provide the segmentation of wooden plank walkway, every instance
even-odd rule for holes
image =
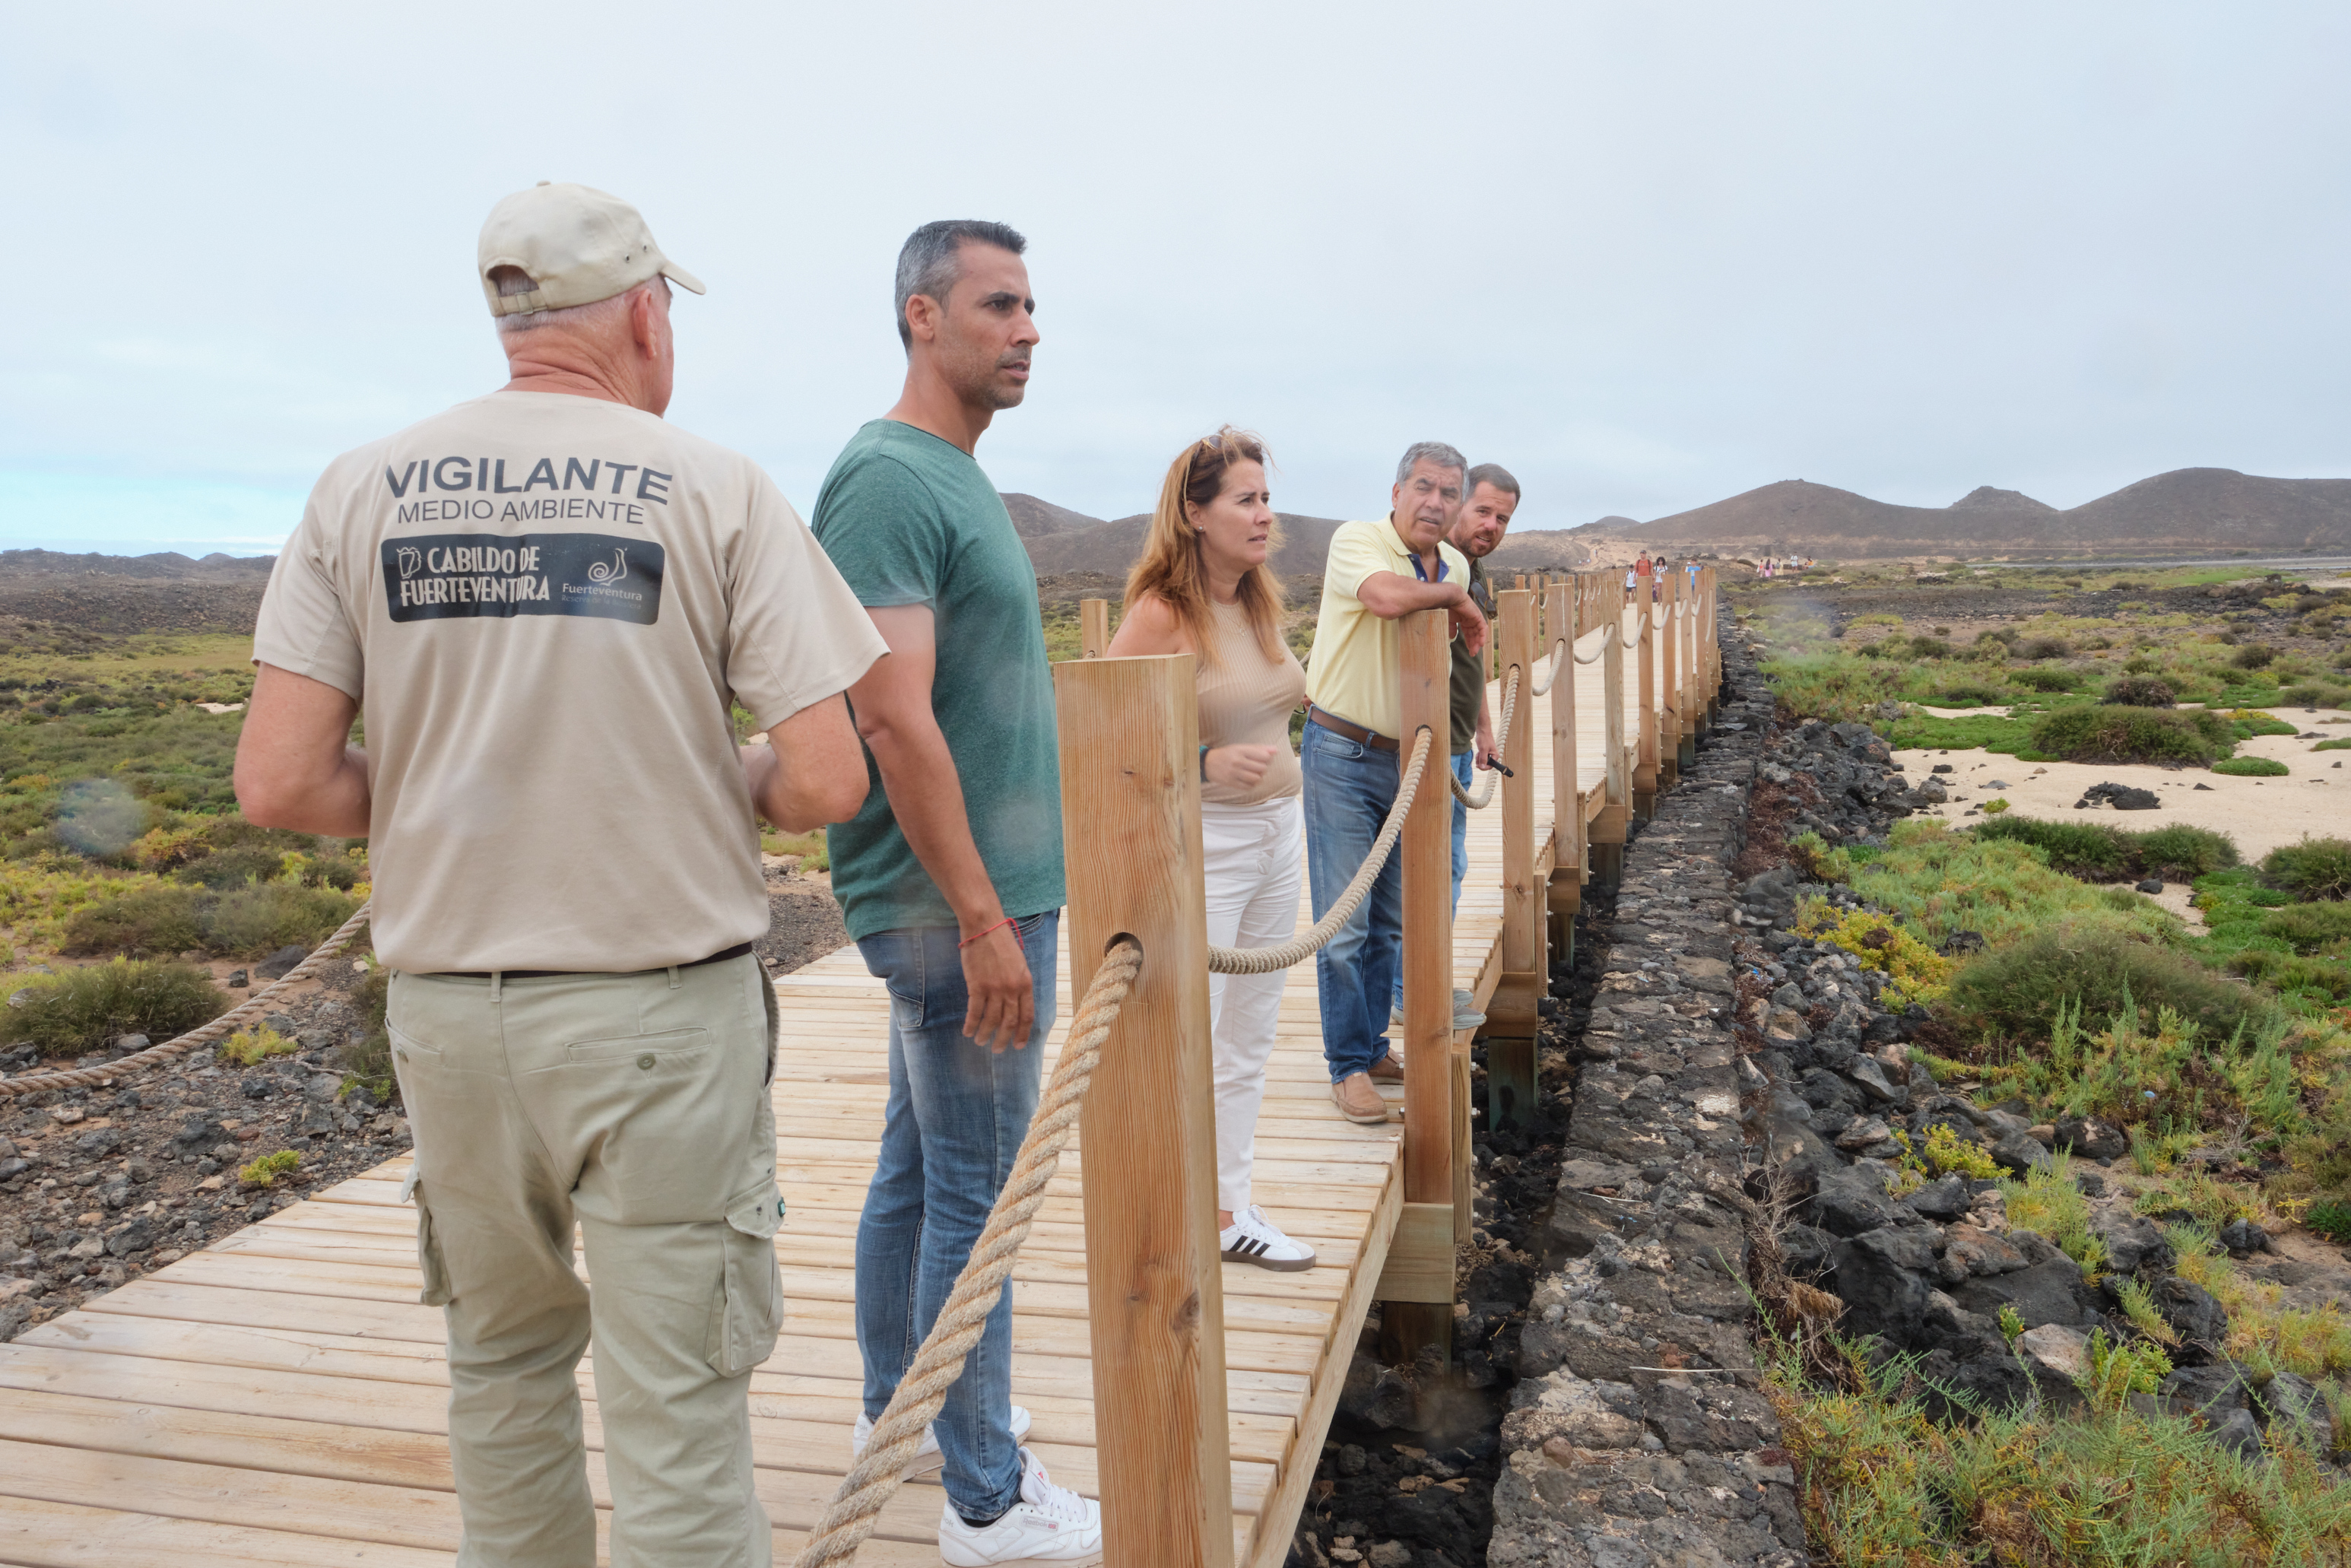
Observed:
[[[253,1568],[448,1564],[460,1534],[447,1455],[442,1314],[418,1303],[411,1211],[398,1201],[405,1157],[340,1185],[0,1345],[0,1568]],[[1295,1275],[1230,1265],[1223,1270],[1237,1561],[1277,1568],[1287,1550],[1401,1207],[1400,1125],[1361,1127],[1342,1120],[1327,1095],[1311,964],[1290,971],[1258,1149],[1259,1199],[1280,1225],[1317,1248],[1319,1267]],[[850,946],[779,981],[785,1034],[774,1092],[788,1219],[777,1240],[790,1308],[778,1349],[751,1382],[758,1486],[772,1520],[778,1562],[788,1562],[845,1469],[861,1381],[852,1321],[853,1229],[876,1150],[886,1085],[886,996]],[[1016,1270],[1014,1397],[1034,1414],[1030,1442],[1061,1482],[1096,1493],[1079,1151],[1065,1162]],[[1501,834],[1498,808],[1470,815],[1469,865],[1455,930],[1455,978],[1489,996],[1499,976]],[[935,1563],[936,1477],[901,1491],[861,1559],[874,1564]],[[1602,663],[1577,667],[1580,785],[1596,793],[1601,777]],[[1534,725],[1539,874],[1552,865],[1549,698],[1523,697],[1520,722]],[[609,1509],[590,1368],[581,1366],[590,1483],[601,1509]],[[1071,1011],[1063,953],[1061,1019]]]

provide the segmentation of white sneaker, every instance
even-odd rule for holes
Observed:
[[[940,1558],[950,1568],[1019,1568],[1023,1565],[1054,1565],[1058,1568],[1099,1568],[1103,1560],[1100,1504],[1051,1483],[1041,1463],[1025,1447],[1019,1451],[1023,1469],[1019,1500],[1001,1518],[982,1528],[967,1523],[950,1502],[943,1508],[939,1534]]]
[[[901,1473],[909,1479],[942,1468],[944,1460],[934,1424],[926,1428],[924,1439],[914,1457]],[[862,1458],[868,1445],[874,1422],[861,1410],[852,1431],[852,1461]],[[1017,1405],[1010,1406],[1009,1430],[1016,1444],[1023,1442],[1032,1425],[1030,1412]]]
[[[1298,1271],[1311,1269],[1316,1260],[1313,1250],[1289,1238],[1269,1220],[1261,1207],[1254,1204],[1234,1215],[1234,1223],[1219,1233],[1220,1254],[1225,1261],[1249,1263],[1276,1271]]]

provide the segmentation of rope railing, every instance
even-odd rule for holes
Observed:
[[[174,1039],[99,1067],[40,1072],[0,1080],[0,1098],[26,1095],[52,1089],[103,1087],[126,1074],[213,1042],[235,1031],[242,1022],[259,1013],[276,994],[310,977],[319,967],[346,948],[371,916],[371,899],[358,910],[321,945],[287,974],[244,1002],[208,1023]]]
[[[1562,635],[1555,638],[1552,651],[1541,672],[1531,684],[1530,689],[1532,695],[1541,696],[1547,695],[1561,669],[1566,666],[1569,658],[1570,639]]]
[[[1207,967],[1210,973],[1248,975],[1271,973],[1304,961],[1328,944],[1357,909],[1373,886],[1408,817],[1431,747],[1431,731],[1424,726],[1416,735],[1413,751],[1390,812],[1362,866],[1333,905],[1318,923],[1304,935],[1279,946],[1245,949],[1209,947]]]
[[[1602,658],[1609,647],[1621,640],[1621,624],[1604,623],[1596,630],[1596,638],[1590,654],[1574,653],[1575,664],[1588,665]]]
[[[1065,1043],[1007,1180],[939,1315],[871,1435],[866,1449],[846,1474],[792,1567],[816,1568],[850,1562],[873,1530],[879,1514],[906,1479],[904,1473],[981,1334],[1078,1122],[1081,1105],[1106,1040],[1140,973],[1144,955],[1132,937],[1113,943],[1079,1006]]]
[[[1451,794],[1470,810],[1481,810],[1489,805],[1500,773],[1499,769],[1489,770],[1481,787],[1474,792],[1465,788],[1448,768],[1447,777]],[[1507,747],[1514,713],[1521,673],[1520,666],[1513,664],[1510,668],[1501,719],[1495,749],[1498,753]]]

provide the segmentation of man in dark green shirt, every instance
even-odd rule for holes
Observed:
[[[863,1408],[852,1441],[860,1453],[968,1258],[1035,1112],[1043,1041],[1053,1021],[1059,916],[1064,887],[1053,696],[1033,570],[999,496],[972,455],[996,413],[1021,402],[1038,336],[1020,235],[1002,224],[949,221],[917,229],[899,256],[895,303],[909,368],[899,403],[853,435],[819,492],[812,529],[891,649],[848,693],[872,784],[862,810],[828,834],[834,889],[866,964],[890,991],[889,1087],[883,1141],[856,1235],[856,1325],[864,1375]],[[914,1465],[943,1465],[942,1560],[952,1564],[1101,1563],[1100,1506],[1052,1483],[1023,1441],[1029,1413],[1010,1405],[1011,1284],[1008,1281]]]

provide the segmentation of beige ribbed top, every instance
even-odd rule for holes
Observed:
[[[1300,794],[1303,785],[1299,761],[1289,739],[1289,716],[1305,699],[1305,675],[1301,664],[1284,644],[1278,663],[1269,663],[1258,643],[1244,607],[1210,601],[1210,628],[1221,661],[1212,665],[1204,656],[1196,663],[1199,742],[1211,747],[1235,744],[1273,745],[1279,751],[1257,786],[1246,791],[1204,782],[1201,797],[1205,803],[1249,805]]]

